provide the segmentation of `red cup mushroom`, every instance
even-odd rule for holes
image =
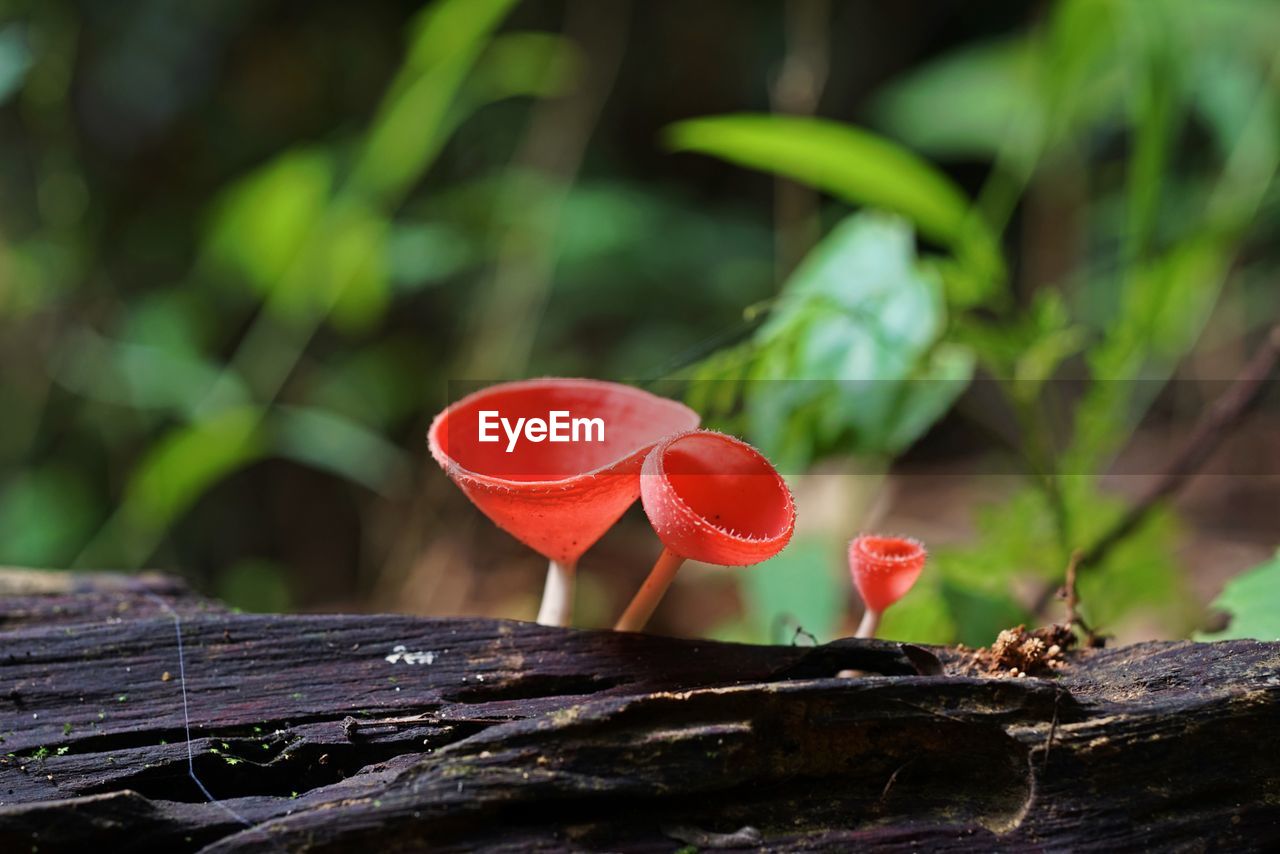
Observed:
[[[687,406],[626,385],[586,379],[538,379],[494,385],[461,399],[435,417],[427,436],[432,456],[474,504],[500,527],[551,562],[537,620],[543,625],[570,625],[573,606],[573,579],[579,559],[618,519],[640,493],[639,472],[646,452],[662,437],[698,426],[699,416]],[[599,432],[583,436],[570,426],[568,442],[553,442],[544,430],[521,437],[508,432],[509,426],[540,420],[544,428],[552,412],[562,412],[572,419],[600,420]],[[507,420],[502,429],[494,429],[494,419]]]
[[[642,504],[664,548],[645,582],[614,628],[621,631],[638,631],[645,625],[685,559],[729,566],[757,564],[776,555],[788,542],[794,529],[795,511],[792,497],[783,479],[761,453],[741,440],[716,432],[696,430],[667,438],[655,446],[645,459],[640,479]]]
[[[466,495],[494,523],[548,559],[550,566],[537,622],[549,625],[569,625],[572,615],[574,577],[579,557],[610,528],[639,495],[639,472],[646,452],[663,437],[697,427],[699,415],[684,405],[629,386],[596,380],[547,378],[494,385],[461,399],[437,415],[427,433],[431,454]],[[526,431],[523,442],[509,426],[541,421],[544,429],[551,413],[568,413],[571,419],[600,419],[598,433],[588,423],[585,437],[570,429],[574,441],[551,441],[544,431]],[[495,419],[506,419],[494,442]]]
[[[858,638],[870,638],[874,636],[884,611],[909,591],[921,573],[926,560],[926,550],[920,542],[914,539],[871,535],[861,535],[850,543],[848,556],[852,578],[866,606],[864,614],[856,633]]]

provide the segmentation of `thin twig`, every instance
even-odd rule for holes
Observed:
[[[354,737],[358,732],[365,731],[429,725],[450,726],[456,724],[494,724],[507,723],[518,718],[511,716],[496,716],[452,717],[433,712],[427,712],[417,715],[379,718],[373,719],[359,719],[352,716],[346,717],[340,722],[344,733],[349,739]]]
[[[1069,565],[1069,571],[1083,571],[1099,564],[1113,548],[1137,530],[1158,505],[1171,496],[1189,480],[1212,455],[1231,432],[1260,400],[1280,359],[1280,323],[1270,329],[1262,345],[1237,376],[1228,390],[1219,397],[1195,426],[1187,440],[1157,480],[1127,512],[1123,517]],[[1051,587],[1043,593],[1035,608],[1037,614],[1043,615],[1058,591]]]
[[[880,796],[877,801],[877,804],[883,804],[900,773],[916,760],[913,758],[908,760],[898,767],[890,776],[884,787]]]
[[[1066,571],[1066,581],[1064,592],[1066,601],[1067,623],[1072,626],[1078,621],[1077,611],[1078,597],[1076,586],[1076,577],[1082,554],[1080,550],[1075,550],[1071,555]]]
[[[1060,596],[1066,600],[1066,623],[1068,627],[1080,629],[1084,636],[1085,646],[1090,647],[1100,646],[1098,637],[1090,626],[1080,615],[1078,610],[1079,600],[1077,585],[1077,576],[1083,555],[1080,550],[1075,550],[1070,557],[1066,571],[1066,581],[1064,586],[1060,591]]]
[[[397,729],[404,726],[412,726],[424,724],[436,724],[440,722],[439,717],[433,713],[425,713],[418,715],[362,720],[349,716],[345,717],[341,723],[345,735],[350,739],[359,731],[363,730],[392,728]]]
[[[810,641],[810,645],[815,647],[819,645],[817,637],[812,633],[804,629],[802,625],[797,625],[791,640],[791,646],[797,646],[799,638],[803,636]]]
[[[1272,327],[1262,345],[1237,377],[1230,388],[1214,403],[1197,424],[1179,452],[1159,478],[1114,526],[1085,551],[1078,564],[1082,570],[1098,564],[1112,548],[1136,530],[1158,504],[1172,495],[1195,474],[1212,455],[1231,431],[1260,399],[1280,358],[1280,324]]]

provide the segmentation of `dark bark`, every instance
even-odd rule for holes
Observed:
[[[1074,653],[1055,679],[960,676],[966,654],[934,647],[945,672],[931,676],[928,657],[887,642],[839,641],[819,647],[763,647],[551,628],[508,621],[370,616],[256,616],[231,614],[166,580],[62,576],[62,589],[19,590],[0,600],[0,776],[0,850],[49,852],[106,844],[112,850],[164,851],[546,849],[675,851],[681,847],[808,850],[1177,849],[1263,850],[1280,844],[1280,645],[1241,641],[1214,644],[1162,643]],[[181,614],[194,769],[219,802],[210,804],[190,775],[174,621],[166,608]],[[388,661],[400,645],[419,662]],[[836,679],[847,668],[868,675]]]

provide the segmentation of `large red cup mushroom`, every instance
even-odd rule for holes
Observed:
[[[428,440],[432,456],[478,508],[503,529],[551,561],[538,621],[550,625],[568,625],[572,616],[574,576],[579,557],[603,535],[639,496],[639,470],[646,452],[663,437],[698,426],[698,414],[681,404],[626,385],[586,379],[549,378],[497,384],[465,397],[438,414],[429,429]],[[557,442],[527,437],[512,446],[500,429],[498,442],[481,442],[481,412],[495,412],[513,424],[519,419],[544,419],[554,412],[568,412],[572,418],[600,419],[603,425],[599,442],[580,435],[577,441]]]
[[[645,582],[614,628],[620,631],[638,631],[645,625],[685,559],[729,566],[757,564],[776,555],[788,542],[794,529],[795,511],[792,497],[783,479],[761,453],[743,441],[717,432],[695,430],[665,439],[648,452],[641,474],[641,496],[644,509],[665,548]]]
[[[926,549],[915,539],[872,535],[862,535],[852,541],[849,548],[849,564],[854,583],[867,606],[855,636],[861,638],[872,638],[877,630],[884,611],[909,591],[920,575],[926,560]]]

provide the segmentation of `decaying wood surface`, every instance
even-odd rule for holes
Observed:
[[[121,851],[712,850],[1263,850],[1280,846],[1280,645],[1241,641],[1214,644],[1160,643],[1074,653],[1055,679],[956,676],[963,654],[933,648],[945,671],[940,676],[892,642],[841,641],[817,647],[761,647],[536,626],[517,622],[389,616],[270,616],[233,614],[161,576],[0,576],[0,852]],[[180,618],[191,734],[187,742],[175,616]],[[211,804],[188,771],[188,748],[196,776],[217,800]],[[847,668],[867,675],[836,678]]]

